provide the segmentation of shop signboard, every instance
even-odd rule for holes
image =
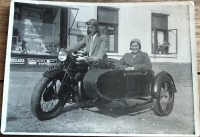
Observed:
[[[15,65],[23,64],[21,65],[25,64],[25,58],[11,58],[10,64],[17,64]]]
[[[87,35],[87,30],[85,29],[71,29],[70,31],[70,35],[80,36],[84,36]]]
[[[27,60],[27,64],[30,65],[40,65],[47,66],[52,65],[57,63],[57,59],[42,59],[28,58]]]
[[[77,24],[77,28],[86,29],[86,23],[84,22],[78,21]]]

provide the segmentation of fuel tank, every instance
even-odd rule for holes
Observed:
[[[110,100],[120,100],[124,99],[128,97],[138,97],[148,95],[150,90],[149,89],[149,84],[153,79],[154,75],[152,71],[143,70],[135,71],[116,70],[112,69],[92,69],[87,72],[84,77],[83,82],[83,87],[85,95],[91,98],[100,98]]]

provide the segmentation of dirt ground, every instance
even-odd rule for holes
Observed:
[[[174,109],[170,115],[165,117],[160,117],[155,115],[151,109],[152,104],[148,104],[140,107],[129,109],[120,101],[116,102],[112,102],[105,105],[95,106],[80,106],[76,104],[66,104],[61,114],[57,117],[53,119],[45,121],[40,121],[36,119],[33,115],[30,110],[30,101],[32,92],[35,85],[41,77],[43,72],[30,72],[21,70],[12,70],[10,74],[8,104],[6,128],[6,132],[47,133],[89,133],[112,134],[194,134],[194,119],[193,98],[192,85],[191,68],[191,64],[180,64],[165,63],[161,64],[153,64],[153,69],[156,74],[163,69],[171,73],[174,79],[177,90],[178,91],[175,95]],[[138,100],[128,100],[127,103],[131,106],[136,103],[140,103],[145,102]]]

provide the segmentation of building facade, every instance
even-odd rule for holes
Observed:
[[[120,59],[125,53],[130,52],[130,39],[137,38],[141,40],[141,50],[149,55],[152,62],[174,62],[191,63],[191,59],[190,24],[189,5],[185,4],[176,5],[170,4],[168,5],[164,4],[156,5],[148,4],[144,5],[122,4],[115,4],[111,7],[101,4],[98,7],[91,4],[71,5],[64,6],[58,3],[53,5],[41,5],[16,3],[15,8],[13,29],[12,48],[11,53],[12,55],[11,64],[45,65],[49,65],[49,63],[55,63],[57,58],[57,54],[60,48],[66,48],[75,44],[81,40],[87,33],[87,28],[86,23],[90,18],[98,19],[101,32],[109,36],[109,46],[108,57],[111,58]]]
[[[77,29],[77,21],[79,24],[79,21],[84,22],[88,21],[90,18],[94,18],[98,20],[100,25],[101,32],[107,34],[109,37],[109,49],[108,54],[110,58],[120,59],[125,53],[130,52],[130,43],[131,39],[136,38],[141,39],[142,51],[148,53],[152,62],[191,62],[190,28],[189,21],[189,5],[168,5],[154,6],[150,5],[142,6],[128,6],[130,5],[116,6],[115,5],[111,7],[95,6],[97,7],[79,7],[79,12],[73,27]],[[71,45],[77,43],[74,39]],[[82,19],[86,15],[88,17]],[[83,12],[86,11],[91,14]]]

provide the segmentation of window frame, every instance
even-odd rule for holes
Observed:
[[[161,13],[159,13],[151,12],[151,44],[152,42],[151,47],[151,54],[154,55],[162,55],[177,54],[175,53],[157,53],[157,47],[159,47],[155,45],[158,45],[157,33],[158,31],[162,31],[164,34],[164,41],[169,42],[168,25],[168,18],[169,14]],[[159,27],[157,27],[152,23],[154,22],[153,19],[155,17],[161,17],[161,21],[159,26],[158,24]],[[163,25],[162,18],[163,18],[165,17],[167,21],[166,24]],[[176,47],[177,49],[177,44]],[[153,37],[152,35],[153,33]]]
[[[101,26],[106,26],[108,29],[108,26],[114,27],[116,32],[114,33],[117,35],[114,35],[114,51],[106,51],[109,53],[118,53],[118,33],[119,19],[119,8],[107,7],[102,6],[98,6],[97,9],[97,19],[100,26],[103,25]],[[117,12],[117,23],[113,23],[101,22],[99,20],[99,10],[112,11]]]
[[[168,53],[171,54],[178,54],[178,29],[169,29],[168,32],[168,43],[169,41],[169,31],[175,30],[176,32],[176,52],[174,53]]]
[[[156,44],[157,45],[158,45],[157,36],[157,32],[160,31],[164,33],[164,41],[167,41],[168,43],[168,30],[167,29],[159,28],[153,28],[152,30],[154,33],[154,38],[153,42],[154,40],[154,45],[153,44],[152,47],[152,54],[157,54],[159,53],[156,53],[156,49],[155,50],[154,52],[153,47],[153,45],[155,49],[156,48],[157,48]]]

